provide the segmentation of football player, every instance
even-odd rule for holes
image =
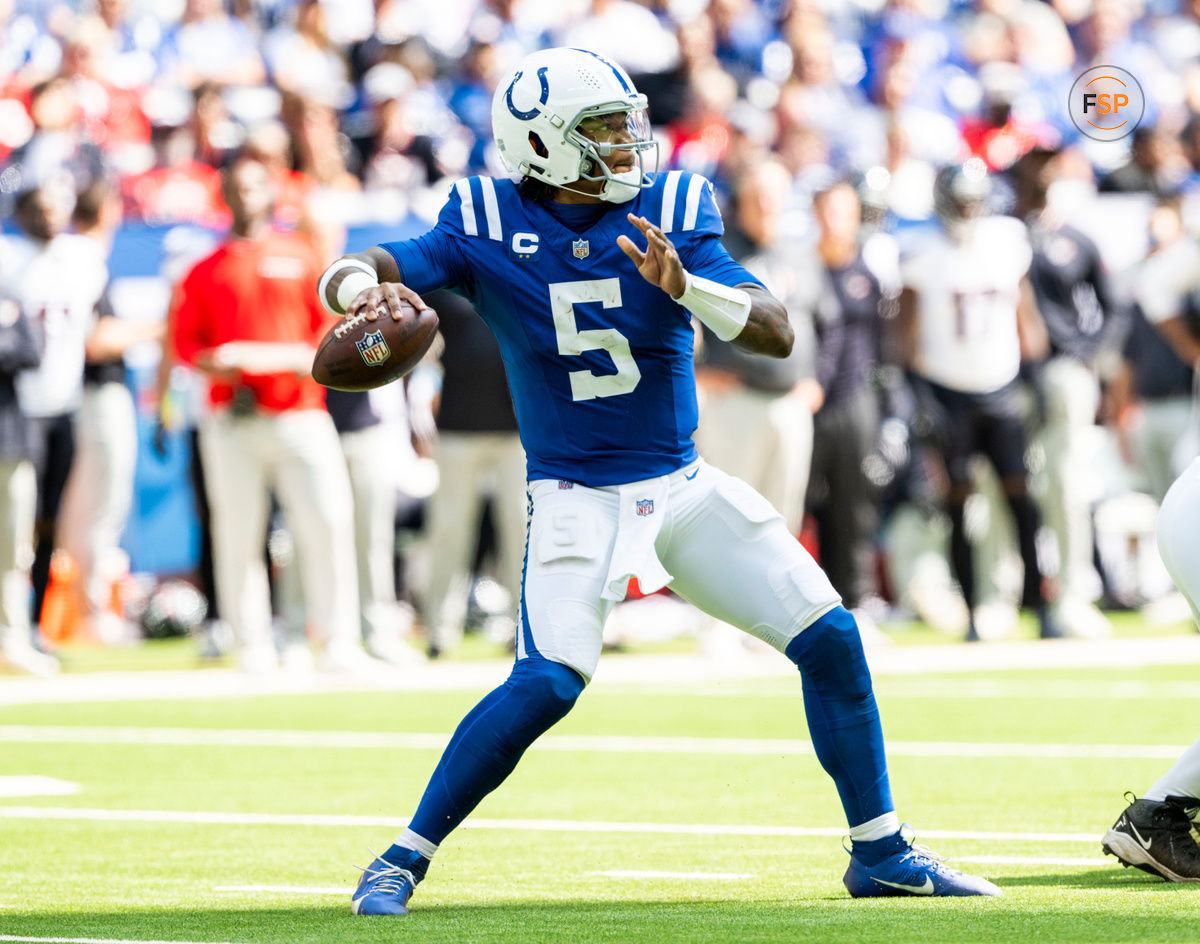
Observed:
[[[320,281],[320,298],[336,314],[399,318],[402,299],[422,309],[421,293],[450,286],[467,295],[497,336],[508,374],[528,465],[528,536],[515,665],[508,679],[465,716],[441,758],[413,818],[397,841],[367,867],[351,901],[354,914],[402,914],[442,840],[512,771],[529,744],[567,714],[596,670],[605,619],[633,576],[647,593],[666,586],[712,615],[765,640],[798,666],[814,750],[836,785],[848,818],[853,849],[845,881],[852,895],[998,895],[994,884],[947,868],[903,832],[892,803],[879,718],[857,625],[820,569],[789,532],[780,514],[748,485],[704,463],[691,441],[697,418],[691,317],[747,350],[782,358],[793,345],[786,311],[718,242],[723,229],[708,180],[682,171],[654,174],[657,157],[645,102],[621,67],[586,50],[559,48],[533,53],[498,87],[492,104],[496,147],[520,182],[479,177],[456,182],[433,230],[413,240],[385,244],[334,262]]]
[[[901,356],[915,374],[916,386],[949,478],[946,506],[951,522],[950,562],[971,614],[967,639],[979,639],[975,621],[976,593],[973,555],[966,533],[964,508],[972,490],[970,463],[974,455],[984,453],[995,468],[1015,523],[1024,569],[1023,605],[1036,609],[1043,638],[1062,635],[1047,603],[1035,542],[1041,516],[1028,491],[1024,428],[1018,397],[1020,367],[1023,360],[1041,360],[1049,350],[1046,329],[1038,313],[1028,275],[1032,253],[1022,224],[1013,218],[985,215],[990,183],[984,163],[976,158],[940,169],[935,181],[935,205],[941,226],[903,261],[899,319]]]
[[[1191,745],[1167,772],[1139,798],[1132,801],[1101,840],[1104,853],[1116,856],[1126,866],[1134,866],[1172,882],[1200,882],[1200,846],[1197,842],[1194,822],[1200,814],[1200,739]],[[1200,537],[1194,524],[1200,514],[1200,459],[1196,459],[1176,480],[1166,494],[1159,512],[1156,537],[1160,554],[1173,581],[1186,598],[1200,627]]]

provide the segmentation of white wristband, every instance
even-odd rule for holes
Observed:
[[[336,261],[326,269],[318,285],[318,292],[321,303],[330,313],[341,317],[357,295],[365,289],[379,284],[377,274],[373,268],[360,260],[343,258]],[[328,297],[328,285],[335,275],[345,270],[349,270],[338,286],[336,300],[340,310],[332,305]]]
[[[720,340],[731,341],[739,335],[747,323],[752,305],[750,295],[745,291],[686,273],[685,290],[676,302],[688,310],[705,325],[710,328]]]

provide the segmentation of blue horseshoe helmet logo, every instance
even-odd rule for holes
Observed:
[[[513,103],[512,94],[515,84],[523,77],[523,72],[518,71],[505,94],[506,105],[513,116],[521,120],[528,121],[534,119],[539,114],[540,110],[537,106],[525,111],[517,109]],[[549,88],[546,74],[549,67],[541,67],[536,74],[540,84],[540,92],[538,105],[544,106],[548,100]]]

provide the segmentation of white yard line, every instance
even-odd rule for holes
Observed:
[[[213,891],[229,893],[257,892],[304,895],[350,895],[355,889],[351,886],[297,886],[275,885],[230,885],[214,887]]]
[[[29,942],[29,944],[227,944],[227,942],[199,942],[163,941],[109,938],[57,937],[26,936],[8,935],[0,934],[0,942]]]
[[[0,743],[39,743],[301,748],[398,749],[442,750],[450,738],[448,733],[410,733],[119,726],[0,725]],[[532,751],[706,755],[808,756],[814,752],[808,739],[782,739],[550,734],[536,741]],[[930,742],[888,741],[889,756],[1054,759],[1176,759],[1185,745],[1146,745],[998,742]]]
[[[756,873],[701,872],[665,871],[651,870],[604,870],[588,874],[612,878],[631,879],[678,879],[702,881],[735,881],[751,879],[756,877]]]
[[[210,825],[403,828],[409,823],[406,818],[331,814],[280,814],[233,812],[106,809],[58,807],[0,806],[0,819],[202,824]],[[658,834],[717,836],[842,837],[846,831],[844,827],[805,827],[784,825],[704,824],[534,819],[469,818],[459,827],[465,829],[558,832]],[[947,830],[920,830],[919,839],[959,839],[988,842],[1099,843],[1099,833],[1057,833]]]
[[[82,789],[78,783],[40,775],[12,775],[8,776],[0,776],[0,798],[8,798],[38,796],[62,796],[78,794]]]
[[[503,681],[512,665],[508,659],[464,663],[442,662],[361,677],[285,673],[256,677],[225,669],[130,672],[69,673],[48,679],[3,675],[0,705],[148,700],[210,699],[331,692],[487,690]],[[1015,669],[1136,668],[1151,665],[1200,665],[1200,633],[1173,636],[1100,640],[1001,642],[972,645],[890,646],[870,649],[866,657],[876,678],[962,672],[990,672]],[[613,686],[643,686],[657,693],[674,686],[718,686],[742,680],[796,680],[795,667],[777,653],[747,651],[735,658],[714,658],[696,654],[620,655],[604,658],[591,688],[597,692]]]
[[[1107,866],[1111,867],[1118,864],[1115,858],[1085,857],[1064,857],[1058,858],[979,855],[981,856],[961,856],[947,857],[952,863],[1022,865],[1065,866],[1094,867]]]

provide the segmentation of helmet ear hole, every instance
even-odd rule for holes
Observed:
[[[538,133],[530,131],[528,137],[529,142],[536,154],[540,157],[544,159],[549,157],[549,152]]]

